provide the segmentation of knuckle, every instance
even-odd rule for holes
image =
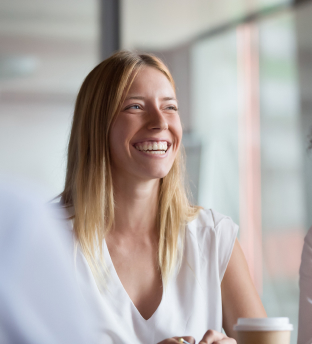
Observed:
[[[210,328],[207,332],[207,335],[214,335],[215,333],[215,331],[211,329]]]

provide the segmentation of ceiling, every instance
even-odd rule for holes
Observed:
[[[7,101],[30,97],[38,98],[49,95],[55,100],[55,97],[71,99],[78,89],[84,77],[99,61],[99,0],[0,0],[0,100]],[[165,49],[178,44],[195,36],[208,29],[261,7],[276,4],[282,0],[178,0],[122,0],[121,5],[121,40],[122,48],[132,49],[137,48],[147,50]]]

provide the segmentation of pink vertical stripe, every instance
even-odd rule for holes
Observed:
[[[243,24],[237,29],[238,63],[239,99],[240,106],[239,113],[239,167],[240,183],[239,187],[240,197],[240,241],[247,260],[252,278],[259,293],[262,293],[262,242],[261,219],[261,162],[260,139],[260,115],[259,92],[259,65],[258,42],[258,33],[255,24]]]

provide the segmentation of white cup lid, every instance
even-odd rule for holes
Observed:
[[[239,318],[236,325],[232,328],[236,331],[292,331],[293,329],[293,325],[289,323],[289,318],[285,317],[273,317],[269,318]]]

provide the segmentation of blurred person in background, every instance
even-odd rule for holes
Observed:
[[[300,278],[299,279],[300,294],[299,305],[299,312],[298,335],[298,344],[308,344],[312,343],[312,329],[311,325],[312,319],[312,226],[306,235],[304,239],[304,243],[301,258],[301,263],[299,273]],[[312,139],[310,139],[310,144],[309,148],[312,149]]]
[[[312,319],[312,226],[306,236],[304,240],[304,244],[301,258],[299,286],[300,286],[299,316],[298,337],[298,344],[308,344],[312,343],[312,329],[311,325]]]
[[[238,228],[229,217],[189,204],[184,188],[181,149],[182,130],[173,80],[169,71],[162,61],[148,54],[139,55],[131,52],[118,52],[94,68],[83,82],[77,98],[68,150],[68,158],[65,188],[61,195],[60,204],[68,213],[68,226],[72,226],[78,244],[76,261],[78,280],[85,299],[96,315],[99,340],[103,334],[108,335],[113,343],[178,343],[181,336],[189,342],[233,344],[236,337],[233,327],[239,317],[266,317],[265,311],[251,280],[245,259],[236,237]],[[223,327],[227,335],[220,333]]]
[[[299,273],[300,276],[299,281],[300,292],[299,307],[299,313],[298,336],[298,344],[308,344],[312,343],[312,329],[311,325],[312,317],[312,226],[306,235],[304,239],[304,244],[301,257],[301,263]],[[309,148],[312,149],[312,140],[311,138]]]
[[[51,207],[43,205],[42,192],[36,191],[37,187],[24,182],[13,181],[0,182],[0,344],[20,343],[27,344],[42,344],[95,343],[92,314],[79,289],[74,271],[74,260],[69,248],[73,244],[72,231],[67,230],[60,221],[56,219]],[[58,217],[62,213],[58,211]]]

